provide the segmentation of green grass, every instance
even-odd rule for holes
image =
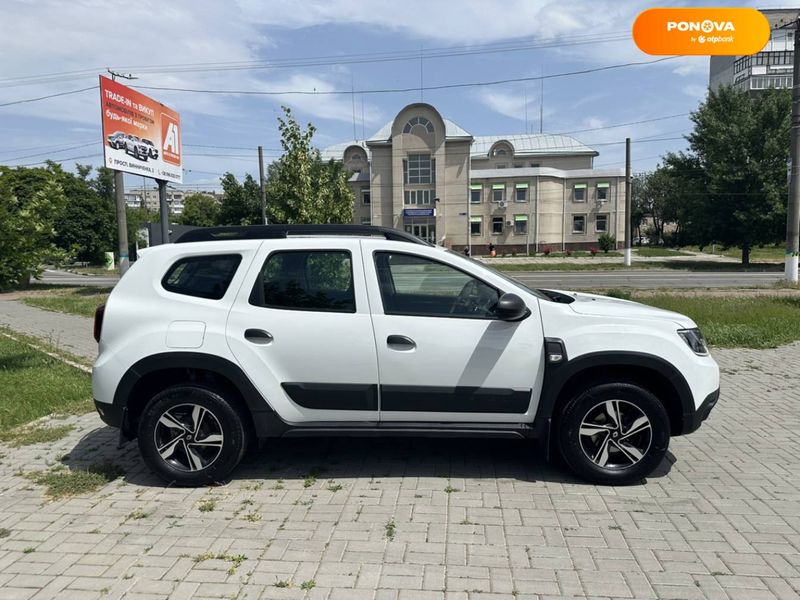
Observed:
[[[13,447],[18,447],[42,443],[48,443],[56,441],[63,438],[71,432],[75,427],[71,425],[62,425],[64,426],[46,427],[20,428],[4,433],[0,434],[0,441],[6,442]]]
[[[795,341],[800,339],[800,296],[712,297],[684,297],[676,295],[660,295],[638,298],[634,295],[634,300],[649,305],[670,310],[687,315],[698,324],[710,345],[720,347],[772,348]]]
[[[621,261],[612,263],[593,262],[589,261],[584,263],[563,263],[565,262],[494,264],[488,261],[487,265],[504,272],[560,271],[609,271],[639,269],[658,270],[678,270],[700,272],[716,271],[725,272],[783,272],[783,264],[767,263],[751,263],[749,267],[745,268],[738,263],[707,261],[652,261],[636,261],[629,267],[624,266]]]
[[[72,470],[60,467],[45,471],[32,472],[24,475],[36,484],[46,486],[45,494],[52,499],[58,499],[88,493],[98,489],[125,474],[119,466],[108,463],[89,466],[85,469]]]
[[[59,290],[46,294],[38,294],[29,296],[22,299],[25,304],[47,310],[77,315],[92,318],[97,307],[105,303],[110,292],[109,288],[84,287],[86,288],[70,288],[66,290]]]
[[[53,413],[72,414],[83,414],[92,410],[91,378],[88,374],[32,348],[21,342],[0,335],[0,389],[3,393],[0,397],[0,435],[14,428]]]
[[[645,257],[659,257],[682,256],[691,256],[691,253],[673,249],[660,247],[637,247],[633,251],[640,256]]]
[[[785,256],[785,247],[782,245],[766,245],[768,246],[756,247],[751,248],[750,257],[751,262],[755,260],[783,260]],[[719,245],[713,246],[709,245],[702,248],[695,246],[689,246],[684,249],[703,252],[716,254],[738,259],[741,259],[741,248],[737,247],[733,247],[725,248]]]

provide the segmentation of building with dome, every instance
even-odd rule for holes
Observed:
[[[598,246],[598,236],[609,232],[621,246],[624,233],[624,169],[594,169],[593,164],[598,152],[567,135],[529,134],[474,136],[424,102],[405,106],[395,118],[366,140],[346,142],[323,149],[322,159],[341,160],[352,173],[349,183],[355,197],[354,223],[394,227],[459,251],[468,246],[473,254],[486,254],[491,243],[499,253],[517,253],[587,249]]]

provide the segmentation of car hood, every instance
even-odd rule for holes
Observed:
[[[575,299],[568,304],[575,313],[586,315],[617,318],[654,319],[671,321],[686,329],[696,327],[695,323],[688,317],[679,313],[649,306],[632,301],[594,294],[570,291],[554,290]]]

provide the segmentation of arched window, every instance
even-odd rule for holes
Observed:
[[[362,155],[359,153],[355,153],[351,155],[351,160],[355,161],[359,161],[362,160]]]
[[[507,153],[506,149],[502,148],[498,148],[500,149],[495,150],[495,156],[505,156],[508,154]]]
[[[421,126],[425,128],[428,133],[434,133],[434,128],[433,123],[426,118],[421,116],[417,116],[409,120],[404,127],[403,133],[411,133],[412,129],[416,126]]]

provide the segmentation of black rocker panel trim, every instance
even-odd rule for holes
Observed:
[[[464,413],[488,413],[521,414],[526,412],[530,404],[531,390],[519,390],[500,388],[482,388],[470,386],[411,386],[381,385],[381,411],[447,412]]]
[[[285,382],[281,386],[293,402],[301,407],[313,409],[369,411],[378,411],[377,384],[342,384]]]

